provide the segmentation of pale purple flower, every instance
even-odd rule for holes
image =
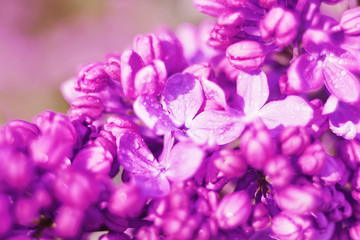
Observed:
[[[167,195],[170,190],[170,185],[169,181],[181,181],[192,177],[201,163],[204,155],[203,151],[198,147],[186,142],[181,142],[172,147],[172,143],[164,143],[168,145],[163,151],[163,156],[157,161],[146,145],[143,139],[138,135],[129,131],[120,138],[120,145],[119,160],[124,169],[133,174],[134,180],[142,190],[145,196],[149,196],[158,197]]]
[[[246,122],[250,122],[259,116],[268,129],[277,131],[280,130],[279,128],[290,126],[300,126],[304,127],[309,123],[313,116],[313,110],[307,101],[300,97],[291,95],[282,100],[271,101],[266,103],[270,95],[268,82],[265,74],[263,71],[251,73],[240,72],[237,81],[237,93],[242,99],[240,107],[245,115],[242,119]]]
[[[164,99],[164,105],[161,104],[154,98],[144,96],[137,98],[134,104],[134,109],[139,118],[143,120],[149,128],[153,129],[156,134],[162,135],[169,131],[176,131],[180,136],[184,133],[194,141],[200,144],[224,144],[235,140],[242,132],[244,125],[239,119],[237,115],[229,111],[224,110],[222,111],[210,109],[199,113],[198,112],[204,101],[204,93],[201,83],[191,74],[186,73],[182,74],[176,74],[168,79],[163,93]],[[219,87],[213,88],[214,93],[221,90]],[[224,95],[220,91],[219,96]],[[203,88],[210,89],[211,86]],[[208,93],[208,96],[212,94]]]

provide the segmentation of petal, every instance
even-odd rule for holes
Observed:
[[[325,79],[325,84],[330,93],[336,96],[340,100],[344,102],[357,102],[360,98],[360,84],[357,78],[350,72],[341,66],[336,64],[334,64],[329,61],[325,61],[324,64],[323,71]]]
[[[137,134],[133,132],[128,132],[123,135],[120,139],[118,156],[120,163],[124,168],[126,170],[132,173],[137,175],[139,174],[145,177],[153,177],[158,175],[160,173],[158,163],[155,159],[153,155],[146,145],[143,139]]]
[[[175,74],[168,79],[164,91],[164,100],[169,110],[172,115],[173,120],[177,126],[183,126],[184,124],[188,125],[194,117],[200,108],[203,102],[203,93],[202,88],[200,82],[192,75],[187,73],[183,74],[179,73]]]
[[[227,106],[225,94],[222,88],[215,83],[205,78],[201,78],[201,80],[200,80],[205,94],[205,98],[208,100],[212,100],[211,101],[225,109],[227,108]]]
[[[273,129],[282,125],[283,127],[290,126],[306,126],[313,116],[313,110],[310,106],[307,101],[306,101],[300,97],[296,96],[289,96],[283,100],[274,101],[270,102],[260,109],[259,115],[262,119],[264,123],[269,129]]]
[[[125,50],[121,56],[121,60],[120,64],[121,70],[121,83],[123,88],[124,94],[127,98],[134,100],[137,96],[135,89],[134,82],[135,74],[144,66],[143,62],[141,58],[135,51],[131,50]]]
[[[166,77],[167,73],[166,70],[165,65],[162,61],[155,59],[152,63],[144,67],[137,72],[135,76],[134,82],[136,91],[138,95],[157,96],[161,94],[165,85]]]
[[[219,144],[225,144],[230,142],[234,140],[239,137],[242,132],[244,128],[244,124],[237,115],[227,111],[208,110],[199,114],[192,122],[187,133],[194,141],[200,144],[206,144],[213,145],[214,143]]]
[[[136,114],[145,124],[157,134],[161,135],[174,129],[176,129],[172,121],[169,116],[168,112],[165,111],[162,106],[155,97],[147,96],[140,96],[135,100],[133,107]]]
[[[339,65],[339,66],[343,67],[349,71],[354,72],[358,72],[360,71],[359,66],[359,62],[356,56],[357,55],[355,51],[350,52],[341,48],[335,48],[333,49],[332,49],[331,53],[327,54],[326,58],[326,62],[328,62]]]
[[[196,8],[201,12],[209,15],[215,17],[217,17],[222,13],[228,10],[223,4],[216,0],[193,0],[193,4],[195,8]]]
[[[256,113],[264,105],[267,100],[269,96],[269,88],[266,75],[262,71],[255,74],[251,74],[241,71],[237,79],[237,94],[241,96],[243,100],[244,105],[243,106],[243,110],[245,114]]]
[[[322,86],[323,82],[323,77],[320,70],[317,59],[309,54],[302,54],[293,61],[287,71],[288,83],[291,89],[297,92],[302,92],[313,91],[318,89]]]
[[[324,107],[322,113],[323,114],[328,114],[333,113],[336,109],[338,105],[339,101],[334,95],[330,95],[327,100],[325,104],[324,103]]]
[[[334,112],[333,113],[329,115],[329,121],[330,129],[338,136],[340,136],[346,139],[354,139],[356,136],[360,131],[360,111],[359,107],[349,104],[341,102],[339,102],[338,106]]]
[[[161,174],[159,174],[155,176],[146,176],[141,174],[139,175],[134,175],[134,178],[135,182],[138,186],[144,195],[148,197],[162,197],[168,195],[170,191],[170,184],[166,176],[165,175],[160,173]]]
[[[202,162],[204,155],[203,150],[196,146],[196,145],[184,142],[180,142],[173,147],[169,155],[169,158],[163,162],[166,168],[165,175],[172,181],[182,181],[192,177],[198,169]]]
[[[70,104],[76,99],[80,97],[86,95],[83,93],[75,90],[74,86],[75,84],[76,79],[75,77],[67,80],[60,85],[60,90],[63,97],[66,101]]]

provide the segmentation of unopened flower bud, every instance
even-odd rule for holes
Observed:
[[[134,132],[138,132],[138,126],[129,119],[125,117],[118,115],[113,115],[108,118],[106,123],[104,125],[104,129],[109,132],[116,138],[116,143],[120,143],[118,142],[122,135],[123,135],[128,132],[132,131]]]
[[[101,99],[95,96],[87,95],[75,99],[71,104],[71,108],[69,110],[68,115],[69,113],[71,119],[73,120],[78,119],[84,119],[87,121],[91,121],[96,120],[100,118],[103,112],[104,108]]]
[[[227,10],[227,7],[219,1],[217,0],[193,0],[193,4],[195,8],[201,12],[209,15],[215,17],[219,16],[219,15]]]
[[[97,200],[98,196],[98,187],[97,182],[93,179],[91,175],[83,171],[80,171],[76,169],[71,169],[70,167],[60,172],[59,171],[53,185],[54,190],[59,200],[69,206],[77,207],[75,208],[80,209],[85,209]]]
[[[218,222],[219,227],[223,229],[231,229],[236,227],[246,222],[251,214],[252,206],[247,191],[239,191],[224,196],[224,197],[220,202],[215,214],[216,214],[216,218]]]
[[[89,93],[99,92],[103,90],[103,89],[107,87],[109,79],[108,75],[104,69],[104,64],[100,63],[90,63],[92,64],[85,65],[79,72],[77,79],[75,83],[75,89],[82,92]]]
[[[284,210],[288,211],[295,214],[306,214],[316,210],[320,204],[321,192],[317,189],[311,185],[305,185],[301,187],[296,185],[290,185],[280,191],[276,196],[275,194],[275,199],[279,207]]]
[[[167,73],[164,63],[160,60],[155,59],[152,63],[144,67],[137,72],[135,76],[134,80],[136,95],[139,96],[145,95],[150,96],[156,96],[160,95],[163,91],[165,85]]]
[[[325,163],[319,175],[322,181],[324,181],[325,185],[336,185],[334,184],[338,183],[341,185],[345,184],[347,181],[348,176],[349,178],[349,173],[346,168],[343,162],[340,160],[329,156],[325,162]]]
[[[353,140],[345,140],[341,141],[338,145],[338,152],[341,157],[346,164],[348,164],[346,165],[355,171],[357,167],[360,163],[360,144],[359,140],[355,139]]]
[[[226,50],[226,55],[230,63],[236,68],[245,71],[252,71],[257,69],[261,67],[265,59],[265,54],[263,48],[261,44],[255,41],[244,40],[236,43],[230,46]]]
[[[253,167],[257,169],[262,169],[265,165],[266,161],[272,157],[275,151],[274,141],[272,140],[269,132],[261,120],[258,120],[253,123],[243,134],[240,139],[240,148],[248,164]]]
[[[99,240],[130,240],[132,239],[128,235],[124,233],[114,232],[110,232],[100,236]]]
[[[134,81],[136,73],[144,66],[143,61],[141,57],[135,51],[131,50],[125,50],[121,56],[121,60],[120,64],[121,70],[121,83],[125,97],[129,98],[127,99],[135,100],[137,96],[136,94]]]
[[[34,116],[33,123],[40,129],[41,135],[50,135],[59,137],[62,141],[66,141],[71,143],[75,143],[77,138],[77,135],[75,129],[73,125],[69,119],[65,114],[53,112],[54,111],[45,111],[40,114],[35,117]]]
[[[243,14],[240,12],[234,11],[236,12],[227,12],[223,14],[218,17],[217,22],[215,26],[217,28],[217,32],[222,35],[224,36],[228,36],[229,37],[234,36],[240,32],[242,24],[243,24],[244,20]]]
[[[161,56],[162,47],[161,46],[160,39],[157,38],[155,34],[150,34],[145,36],[141,35],[137,36],[134,41],[134,46],[135,52],[139,54],[143,60],[145,65],[149,64],[155,59],[160,57],[158,56]]]
[[[322,144],[319,141],[308,146],[298,160],[298,165],[300,166],[301,170],[304,174],[313,175],[319,174],[321,171],[328,157],[326,153],[323,148]]]
[[[266,205],[260,202],[254,206],[254,208],[251,219],[251,224],[253,228],[257,231],[263,229],[267,227],[270,221],[270,216],[268,212],[267,207]]]
[[[0,222],[0,237],[6,235],[8,231],[9,231],[13,223],[12,214],[12,212],[10,208],[10,202],[11,198],[7,196],[0,193],[0,217],[1,215]]]
[[[273,37],[275,39],[275,43],[279,46],[285,46],[291,43],[295,38],[297,34],[298,21],[294,14],[290,11],[284,9],[280,7],[274,7],[267,13],[261,21],[259,27],[261,35],[264,40],[268,40]]]
[[[16,201],[14,209],[15,211],[15,217],[18,224],[25,226],[35,226],[34,222],[38,216],[39,206],[37,206],[35,202],[30,198],[21,198]]]
[[[120,63],[121,61],[120,56],[114,55],[109,55],[105,58],[107,63],[104,67],[105,72],[109,75],[110,78],[114,80],[119,81],[121,80],[121,68]]]
[[[60,207],[61,208],[57,211],[57,215],[55,221],[55,230],[58,235],[64,237],[68,238],[77,236],[79,234],[83,219],[84,215],[84,213],[82,209],[70,206],[64,205]]]
[[[352,239],[356,240],[360,239],[360,221],[357,221],[356,223],[351,226],[353,227],[350,227],[349,231],[351,238]]]
[[[268,9],[274,6],[277,2],[277,0],[258,0],[259,7],[260,5],[263,9],[264,8]]]
[[[296,156],[301,154],[309,144],[310,142],[310,138],[309,134],[305,128],[301,127],[292,126],[288,126],[282,130],[279,136],[279,138],[281,145],[281,151],[284,155],[289,156]]]
[[[77,153],[73,161],[73,166],[78,169],[85,169],[88,171],[100,176],[105,176],[110,173],[111,168],[114,158],[113,151],[106,145],[110,145],[110,143],[106,144],[106,140],[108,143],[109,141],[102,137],[98,137],[95,141],[91,141],[82,149]]]
[[[141,193],[140,189],[133,183],[129,182],[131,183],[122,184],[115,189],[110,198],[109,203],[109,210],[112,214],[123,217],[135,217],[139,215],[144,205],[146,200]]]
[[[223,149],[220,151],[215,153],[213,156],[214,161],[214,165],[228,178],[241,177],[245,174],[247,169],[247,165],[243,157],[241,156],[240,151],[233,150],[227,149]]]
[[[271,229],[277,238],[282,239],[292,240],[299,239],[304,239],[306,231],[306,230],[310,228],[312,224],[310,219],[283,211],[272,219]]]
[[[277,155],[279,156],[272,157],[269,161],[267,161],[265,166],[264,168],[264,172],[268,175],[273,186],[281,188],[289,184],[293,176],[293,170],[291,165],[288,159],[281,155]]]
[[[195,64],[191,65],[185,69],[184,68],[183,73],[189,73],[193,75],[197,78],[200,79],[204,78],[209,80],[213,80],[211,79],[215,78],[215,73],[210,64],[206,63],[202,63],[198,64]]]
[[[357,8],[353,8],[349,9],[342,13],[341,17],[340,18],[340,25],[346,34],[351,35],[359,35],[360,33],[360,7],[355,7]]]

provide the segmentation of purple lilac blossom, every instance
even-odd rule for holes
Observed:
[[[120,54],[108,54],[103,62],[90,63],[80,69],[78,76],[67,81],[60,88],[71,109],[65,114],[45,111],[34,118],[32,123],[15,119],[0,128],[0,239],[86,239],[96,232],[103,231],[98,239],[147,239],[151,240],[172,239],[226,240],[235,239],[265,240],[359,239],[360,233],[360,116],[359,49],[359,7],[345,10],[339,21],[322,11],[323,4],[336,4],[340,1],[303,0],[295,2],[279,0],[193,0],[194,6],[200,11],[216,18],[214,22],[205,21],[198,27],[184,22],[175,33],[165,27],[160,27],[154,33],[136,36],[132,49],[126,49]]]

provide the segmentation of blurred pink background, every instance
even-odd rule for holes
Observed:
[[[45,110],[51,109],[55,111],[66,112],[68,105],[63,99],[58,89],[61,82],[76,74],[78,69],[84,64],[94,61],[102,61],[107,53],[120,52],[127,47],[131,47],[134,35],[147,33],[158,24],[167,23],[173,30],[183,21],[197,24],[206,17],[193,8],[191,0],[51,0],[0,0],[0,125],[14,119],[22,119],[30,121],[36,115]]]

